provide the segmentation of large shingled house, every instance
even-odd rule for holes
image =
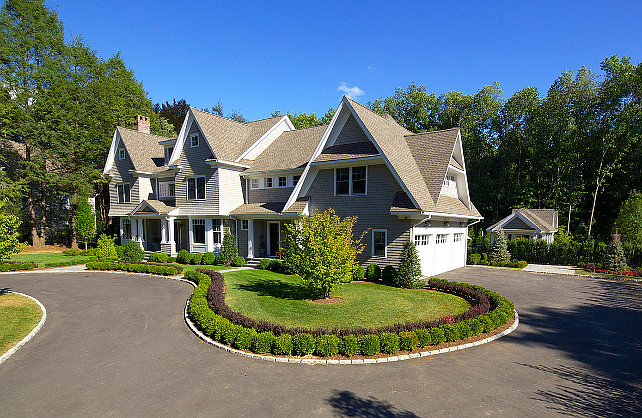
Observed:
[[[483,219],[470,200],[461,136],[459,128],[415,134],[403,128],[388,115],[380,115],[344,96],[329,125],[296,130],[286,115],[243,124],[190,107],[177,139],[169,139],[149,134],[149,119],[138,115],[134,130],[116,127],[104,172],[110,178],[111,216],[118,218],[122,242],[134,240],[147,250],[176,254],[181,248],[193,252],[219,251],[225,231],[231,231],[237,238],[240,255],[251,258],[276,256],[281,246],[285,223],[312,212],[333,208],[340,217],[357,216],[356,236],[366,229],[365,249],[358,259],[361,264],[398,265],[404,242],[412,239],[416,243],[424,275],[433,275],[465,265],[468,224]]]

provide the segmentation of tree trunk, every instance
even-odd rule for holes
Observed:
[[[590,239],[591,235],[592,227],[597,196],[599,190],[602,167],[606,151],[604,150],[601,158],[600,163],[597,174],[595,191],[594,192],[591,212],[588,231],[588,236]]]
[[[34,198],[33,187],[30,186],[28,196],[28,207],[29,223],[32,246],[36,248],[39,248],[43,246],[41,242],[40,237],[38,232],[36,215],[35,210]]]
[[[71,248],[79,248],[77,237],[76,228],[77,223],[76,214],[76,209],[77,205],[76,204],[72,204],[71,208],[72,208],[71,226],[70,235],[70,244]]]
[[[567,221],[567,233],[571,234],[570,233],[570,227],[571,217],[572,207],[572,203],[569,202],[568,218]]]
[[[44,183],[40,183],[40,194],[41,192],[40,201],[40,229],[39,233],[41,242],[41,247],[44,247],[46,244],[46,201],[47,185]]]

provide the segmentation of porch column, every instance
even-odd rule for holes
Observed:
[[[140,243],[143,248],[144,248],[144,242],[143,244],[144,238],[144,230],[143,232],[144,224],[144,219],[139,219],[137,220],[138,226],[137,230],[138,232],[137,241]]]
[[[247,243],[247,250],[248,258],[254,258],[253,245],[254,232],[253,229],[253,220],[251,219],[249,220],[248,221],[248,227],[247,236],[248,234]]]
[[[206,218],[205,221],[205,237],[206,251],[209,252],[213,252],[214,250],[214,237],[212,219],[210,218]],[[222,229],[222,224],[221,227]]]
[[[133,240],[137,241],[138,233],[138,223],[137,219],[135,219],[129,218],[131,222],[131,240]]]
[[[167,239],[167,220],[163,218],[161,218],[161,244],[166,244],[167,242],[166,237]]]
[[[175,256],[176,252],[175,231],[174,226],[175,218],[173,217],[169,217],[167,218],[168,230],[168,240],[170,247],[170,256]]]

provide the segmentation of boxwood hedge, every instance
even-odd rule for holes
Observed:
[[[175,266],[161,265],[157,265],[146,263],[130,263],[108,262],[88,262],[86,265],[87,269],[92,270],[99,270],[122,271],[142,273],[147,273],[170,276],[178,275],[178,271]]]
[[[251,350],[257,354],[272,353],[278,355],[297,355],[302,356],[313,354],[324,357],[340,354],[347,357],[358,355],[372,356],[380,353],[393,354],[402,350],[410,351],[418,347],[426,347],[465,338],[493,330],[507,323],[513,316],[514,306],[508,299],[497,293],[480,286],[432,278],[428,283],[429,288],[460,296],[470,301],[472,306],[468,311],[457,315],[445,317],[435,321],[421,321],[371,329],[362,328],[340,329],[318,329],[290,328],[264,321],[256,321],[230,309],[225,303],[223,275],[217,271],[199,270],[185,272],[185,278],[197,284],[188,306],[188,316],[196,326],[213,339],[240,349]]]

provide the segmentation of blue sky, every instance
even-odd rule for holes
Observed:
[[[576,70],[583,65],[598,72],[600,63],[607,55],[630,56],[634,63],[642,62],[642,1],[528,1],[483,2],[471,1],[447,2],[366,1],[266,2],[221,1],[184,2],[159,0],[130,2],[114,1],[47,0],[47,5],[57,10],[69,37],[80,35],[104,59],[120,51],[127,66],[133,69],[154,102],[184,98],[194,107],[210,107],[220,100],[226,114],[235,109],[251,120],[267,117],[275,110],[323,114],[331,106],[336,107],[345,91],[352,92],[355,99],[362,103],[393,94],[396,87],[406,88],[413,81],[438,94],[453,90],[471,93],[498,80],[506,98],[525,86],[536,86],[542,95],[563,70]]]

